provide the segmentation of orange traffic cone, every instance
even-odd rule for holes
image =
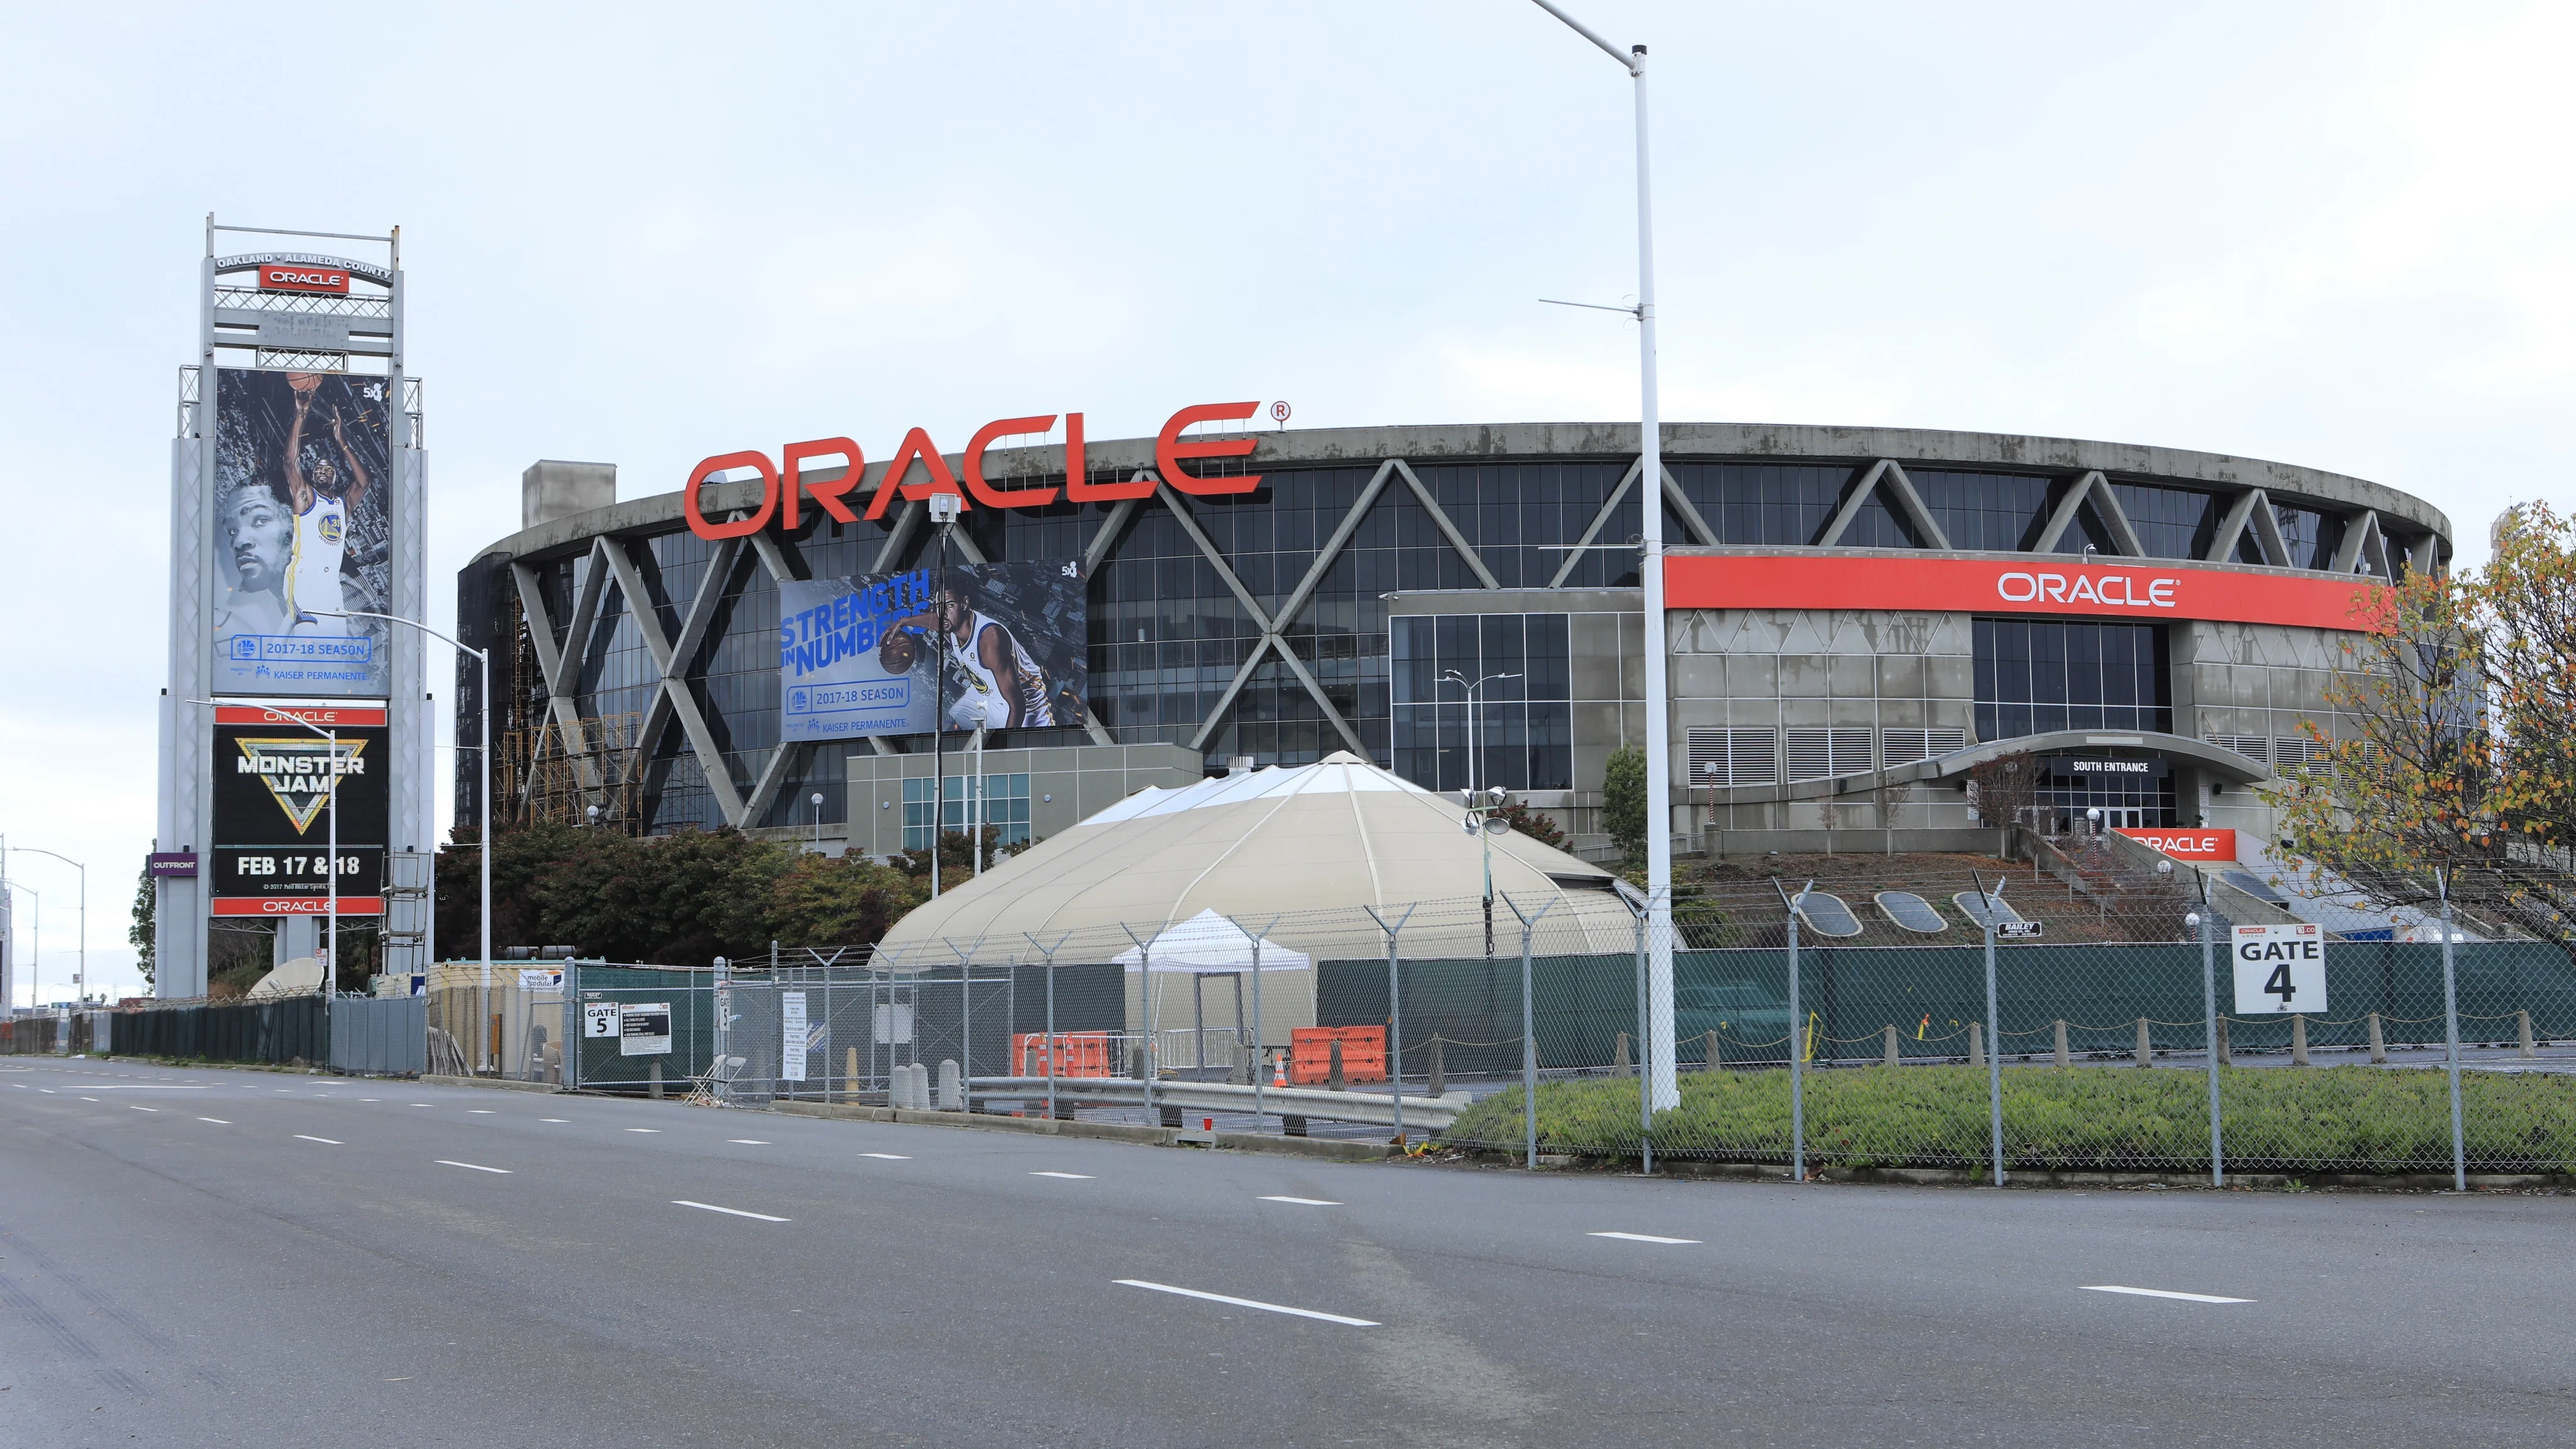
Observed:
[[[1280,1088],[1286,1088],[1289,1084],[1285,1070],[1285,1054],[1274,1058],[1274,1069],[1275,1073],[1273,1086]]]

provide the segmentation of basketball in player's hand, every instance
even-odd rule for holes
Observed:
[[[918,655],[913,634],[907,630],[895,630],[887,633],[881,640],[878,652],[881,668],[890,673],[903,673],[910,670]]]
[[[288,374],[289,387],[299,393],[314,393],[323,379],[320,373],[297,372]]]

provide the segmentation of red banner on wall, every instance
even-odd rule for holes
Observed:
[[[2235,829],[2193,828],[2121,828],[2116,832],[2135,839],[2179,860],[2231,862],[2238,860]]]
[[[2155,619],[2204,619],[2348,630],[2363,629],[2372,602],[2387,586],[2366,578],[2328,574],[2298,575],[2162,561],[2131,564],[2073,557],[1920,558],[1811,554],[1785,555],[1671,555],[1666,558],[1666,607],[1905,610]]]

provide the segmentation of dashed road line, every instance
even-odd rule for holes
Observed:
[[[303,1134],[293,1134],[299,1140],[304,1140],[329,1145],[344,1145],[346,1144],[337,1140]]]
[[[1666,1245],[1698,1245],[1702,1240],[1697,1240],[1615,1231],[1601,1231],[1586,1234],[1593,1237]]]
[[[790,1222],[788,1218],[688,1200],[672,1200],[673,1204],[734,1216],[776,1223]]]
[[[1133,1287],[1247,1308],[1355,1327],[1383,1326],[1376,1321],[1220,1294],[1143,1280],[1122,1279],[1113,1281],[1116,1285]]]
[[[499,1175],[512,1175],[514,1171],[454,1160],[438,1159],[437,1164]]]
[[[129,1110],[133,1110],[150,1113],[157,1113],[159,1109],[137,1106],[129,1104]]]
[[[219,1119],[201,1116],[196,1120],[217,1125],[232,1125],[228,1119]]]
[[[569,1119],[549,1118],[541,1118],[540,1121],[544,1123],[563,1124],[568,1123]]]
[[[2250,1303],[2257,1300],[2119,1285],[2079,1285],[2082,1290],[2211,1304],[2229,1304]]]
[[[729,1143],[740,1145],[771,1145],[767,1140],[755,1139],[727,1139]]]
[[[658,1133],[661,1129],[642,1127],[629,1127],[622,1130],[632,1133],[643,1133],[647,1134]]]
[[[1050,1178],[1070,1180],[1094,1180],[1094,1175],[1069,1173],[1057,1171],[1034,1171],[1030,1175]]]
[[[1337,1206],[1345,1204],[1337,1201],[1312,1199],[1294,1196],[1280,1195],[1265,1195],[1258,1200],[1297,1205],[1320,1206]]]
[[[887,1160],[906,1161],[914,1159],[905,1155],[877,1152],[863,1152],[859,1154],[860,1157]]]
[[[478,1115],[488,1115],[496,1113],[497,1109],[467,1109],[469,1114]]]

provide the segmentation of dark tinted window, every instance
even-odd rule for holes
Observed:
[[[2170,682],[2163,630],[2157,625],[2077,621],[1979,618],[1974,621],[1974,670],[1979,738],[1988,741],[2070,729],[2105,729],[2170,732]]]

